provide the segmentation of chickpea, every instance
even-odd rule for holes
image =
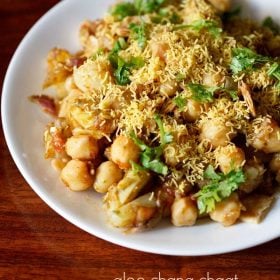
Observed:
[[[216,204],[215,210],[213,210],[210,214],[210,218],[215,221],[221,223],[225,226],[229,226],[235,223],[240,216],[242,207],[242,205],[237,194],[233,193],[231,196]]]
[[[171,220],[174,226],[190,226],[194,225],[197,219],[198,215],[198,210],[193,200],[189,197],[184,197],[180,198],[176,198],[171,207]]]
[[[242,149],[239,148],[233,145],[229,145],[224,147],[219,147],[215,152],[216,159],[222,172],[226,174],[227,173],[228,173],[233,169],[235,170],[243,166],[245,162],[245,155]]]
[[[241,186],[240,184],[239,190],[240,190],[246,193],[250,193],[254,190],[260,185],[263,180],[263,175],[265,171],[264,165],[256,161],[252,160],[247,163],[246,164],[244,167],[244,172],[246,180]]]
[[[263,151],[266,153],[273,153],[280,152],[280,128],[276,122],[272,119],[269,117],[265,117],[260,121],[263,121],[259,124],[260,119],[254,121],[251,128],[252,133],[248,135],[248,139],[247,140],[248,144],[254,147],[255,149]]]
[[[231,1],[229,0],[209,0],[210,3],[219,11],[223,13],[229,11],[231,6]]]
[[[65,144],[66,153],[74,159],[88,160],[96,158],[98,154],[99,150],[97,140],[87,135],[77,135],[71,137],[67,139],[66,146]]]
[[[76,191],[82,191],[87,189],[92,186],[93,180],[93,178],[88,169],[87,163],[76,159],[72,160],[70,160],[62,170],[61,175],[61,179],[71,190]]]
[[[111,68],[109,61],[106,60],[102,58],[99,58],[94,61],[88,59],[84,64],[77,68],[74,68],[73,78],[76,86],[83,92],[92,92],[96,90],[100,90],[104,84],[110,83],[112,79],[111,75],[110,74],[110,66]]]
[[[276,173],[280,171],[280,153],[275,153],[277,154],[274,154],[270,162],[270,166],[269,164],[271,170],[274,172],[276,172]]]
[[[154,57],[158,57],[163,61],[167,60],[166,59],[166,58],[165,54],[166,52],[169,48],[168,44],[167,43],[159,42],[155,42],[151,44],[152,56]]]
[[[226,126],[222,123],[216,120],[212,119],[204,123],[203,124],[201,128],[200,140],[207,140],[211,143],[213,147],[224,146],[226,146],[230,140],[235,134],[235,132],[231,131],[231,128]]]
[[[177,85],[176,81],[166,81],[165,83],[161,84],[160,89],[160,93],[167,96],[171,97],[175,95],[178,88],[178,83]]]
[[[138,159],[140,154],[140,150],[138,146],[133,142],[133,140],[125,136],[121,135],[116,138],[113,143],[111,147],[111,160],[119,166],[119,168],[124,169],[129,169],[131,166],[130,161],[137,162]]]
[[[121,179],[122,179],[123,175],[122,171],[116,164],[111,161],[108,161],[104,162],[97,168],[94,181],[93,186],[96,191],[100,193],[106,193],[111,185],[118,183]]]
[[[219,85],[223,82],[225,78],[223,74],[221,73],[206,73],[203,75],[203,79],[202,83],[207,86],[211,86],[210,87]]]
[[[202,112],[206,110],[208,106],[207,105],[196,101],[191,99],[189,99],[184,110],[183,115],[184,119],[188,121],[193,122],[197,120],[200,116]]]

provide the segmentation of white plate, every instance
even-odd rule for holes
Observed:
[[[66,219],[82,229],[98,237],[119,245],[143,251],[171,255],[205,255],[229,252],[247,248],[271,240],[280,236],[280,199],[276,202],[266,218],[260,225],[254,225],[241,223],[226,229],[219,224],[210,222],[200,223],[193,227],[175,228],[167,222],[150,231],[134,234],[124,234],[117,230],[109,228],[106,224],[103,212],[100,205],[101,197],[92,191],[81,193],[74,193],[65,188],[59,180],[56,172],[52,170],[48,161],[44,160],[42,138],[44,128],[49,119],[43,114],[39,108],[28,101],[28,96],[40,92],[45,73],[45,59],[48,52],[53,46],[64,47],[72,51],[78,50],[78,29],[83,19],[91,19],[102,17],[112,0],[85,0],[81,1],[73,0],[65,0],[58,4],[39,20],[29,32],[19,46],[9,66],[3,87],[2,104],[2,119],[5,136],[12,156],[23,176],[33,189],[49,206]],[[242,2],[253,11],[252,16],[262,18],[268,15],[277,16],[280,8],[280,2],[276,0],[247,0]]]

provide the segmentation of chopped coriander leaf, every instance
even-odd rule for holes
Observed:
[[[216,173],[213,167],[209,166],[206,170],[204,175],[206,179],[211,179],[210,183],[205,186],[198,192],[195,195],[200,214],[208,213],[214,210],[217,202],[219,202],[228,197],[235,191],[238,189],[241,184],[245,182],[245,177],[244,172],[240,169],[231,171],[227,174],[220,173]]]
[[[186,75],[181,73],[178,73],[175,78],[176,78],[176,81],[179,82],[180,82],[186,79]]]
[[[131,57],[129,61],[125,61],[124,59],[119,56],[117,56],[117,66],[118,67],[114,67],[114,63],[112,64],[113,68],[115,68],[114,75],[114,76],[116,80],[119,85],[126,85],[130,83],[131,82],[129,77],[131,74],[131,70],[141,68],[144,64],[144,62],[142,58],[138,57]]]
[[[127,2],[123,2],[116,5],[111,9],[111,13],[116,19],[120,21],[126,17],[129,16],[133,16],[138,14],[137,10],[134,4],[134,3]]]
[[[138,42],[138,46],[143,49],[145,47],[147,40],[147,25],[146,25],[143,20],[140,25],[133,23],[130,24],[129,28],[131,31],[132,37]]]
[[[268,28],[275,34],[279,34],[280,32],[280,26],[276,23],[275,22],[271,17],[266,17],[268,18],[265,18],[262,24],[263,26]]]
[[[114,72],[114,77],[115,77],[118,84],[121,85],[126,85],[130,83],[131,82],[129,77],[131,73],[130,70],[130,68],[126,62],[120,57],[118,57],[117,68]]]
[[[155,120],[160,130],[160,139],[161,145],[165,145],[172,142],[173,138],[173,137],[169,132],[165,132],[163,125],[163,123],[160,117],[158,116],[160,115],[156,115],[155,118]]]
[[[140,68],[144,66],[144,60],[140,57],[131,57],[129,61],[125,61],[122,57],[119,56],[119,52],[127,47],[127,44],[124,38],[119,38],[115,43],[112,50],[109,54],[108,58],[114,70],[114,76],[118,85],[126,85],[130,83],[131,82],[129,77],[131,74],[131,70]]]
[[[173,24],[178,24],[182,22],[182,18],[175,12],[171,12],[173,13],[169,16],[169,21]]]
[[[166,19],[160,16],[153,16],[151,19],[152,22],[156,24],[164,24]]]
[[[159,8],[158,15],[164,17],[168,17],[170,13],[170,10],[167,8],[161,8],[160,10]]]
[[[165,2],[165,0],[134,0],[134,4],[138,12],[138,14],[145,14],[155,12],[157,12]]]
[[[225,12],[222,16],[222,20],[225,22],[230,20],[235,17],[240,15],[241,11],[241,6],[238,6],[232,10],[228,12]]]
[[[146,153],[142,153],[140,157],[140,159],[144,167],[153,171],[156,173],[166,176],[168,172],[168,168],[160,159],[156,158],[152,160],[150,160],[150,158]]]
[[[188,84],[188,88],[191,90],[192,94],[192,99],[198,102],[205,103],[214,101],[214,95],[216,91],[220,91],[228,93],[233,100],[234,101],[238,100],[238,96],[237,91],[228,89],[223,87],[217,87],[219,86],[214,87],[210,87],[199,84]],[[176,104],[179,108],[180,104],[179,106]]]
[[[239,99],[238,96],[238,95],[236,90],[222,89],[225,91],[229,94],[233,101],[237,101]]]
[[[110,52],[108,56],[108,58],[112,67],[115,69],[118,67],[118,60],[119,56],[118,53],[112,52]]]
[[[130,161],[130,162],[132,169],[133,172],[138,173],[140,171],[142,171],[146,169],[142,166],[133,161]]]
[[[187,101],[186,98],[183,97],[179,95],[179,96],[176,97],[172,100],[175,105],[180,109],[178,110],[183,110],[186,105],[187,105]]]
[[[274,62],[270,68],[269,68],[268,72],[267,72],[269,76],[272,76],[280,81],[280,67],[279,63],[275,62],[275,64]]]
[[[234,48],[232,51],[232,58],[230,66],[230,68],[234,74],[237,74],[242,71],[251,69],[257,65],[257,64],[261,64],[270,61],[270,58],[260,55],[248,48]]]
[[[217,174],[213,166],[211,165],[209,165],[205,171],[204,174],[204,178],[207,179],[215,180],[219,180],[221,179],[221,175]]]
[[[161,7],[164,4],[165,0],[135,0],[132,2],[123,2],[116,5],[111,9],[111,13],[116,19],[120,21],[126,17],[130,16],[141,15],[154,12],[157,12]]]
[[[118,62],[119,54],[118,56],[119,51],[120,51],[126,48],[127,46],[127,44],[124,38],[119,38],[115,43],[113,47],[113,48],[109,54],[109,58],[108,56],[110,62],[114,69],[118,67]]]
[[[173,24],[178,24],[182,22],[182,21],[181,17],[176,13],[177,12],[171,11],[167,8],[161,8],[158,13],[157,15],[152,17],[152,22],[154,23],[161,24],[165,24],[169,22]]]
[[[217,87],[217,89],[215,90],[223,92],[228,93],[230,97],[231,97],[233,101],[237,101],[239,98],[238,99],[238,94],[237,90],[230,89],[223,87]]]
[[[192,99],[199,102],[203,103],[212,102],[214,99],[214,92],[219,88],[217,87],[207,87],[200,84],[188,84],[188,88],[191,90],[192,94]]]
[[[280,87],[280,64],[276,62],[272,64],[272,65],[267,72],[268,75],[276,79],[277,81],[276,86],[277,88]]]
[[[147,146],[144,142],[137,137],[134,132],[130,134],[131,139],[132,138],[136,145],[138,145],[142,152],[141,151],[140,157],[140,161],[143,167],[150,170],[154,171],[154,172],[162,175],[166,175],[168,172],[168,167],[162,162],[161,162],[160,158],[163,152],[162,146],[161,145],[157,147],[151,147]]]
[[[129,62],[128,63],[129,67],[136,69],[138,69],[144,66],[145,64],[145,62],[142,57],[131,57]]]
[[[208,20],[200,19],[202,20],[197,20],[193,22],[190,24],[185,24],[174,26],[176,27],[172,30],[177,30],[189,28],[193,30],[198,32],[204,29],[208,30],[208,32],[212,34],[214,37],[218,37],[222,31],[217,22],[212,20]]]
[[[162,121],[158,115],[156,115],[155,120],[160,130],[160,145],[156,147],[150,147],[137,137],[133,131],[130,135],[130,136],[138,147],[140,148],[141,152],[140,157],[140,161],[143,167],[150,170],[154,171],[156,173],[163,175],[167,175],[168,171],[168,167],[161,161],[160,157],[162,156],[163,152],[164,146],[172,141],[173,137],[170,133],[164,131],[164,129]]]
[[[150,148],[150,147],[146,145],[143,141],[138,138],[134,132],[132,132],[131,131],[130,136],[138,147],[142,150],[140,151],[145,151],[145,150]]]
[[[118,52],[127,48],[127,43],[124,38],[120,37],[115,43],[113,47],[112,51],[117,52]]]

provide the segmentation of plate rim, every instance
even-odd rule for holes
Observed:
[[[50,197],[46,196],[30,175],[13,147],[13,138],[9,129],[9,113],[7,112],[9,101],[8,89],[9,89],[10,80],[18,58],[21,52],[28,43],[29,38],[33,35],[33,32],[47,21],[50,16],[59,9],[62,9],[64,5],[68,5],[72,2],[76,2],[76,0],[64,0],[56,4],[39,18],[28,31],[17,47],[9,63],[3,82],[1,101],[1,114],[4,137],[10,153],[18,169],[25,180],[34,192],[53,210],[67,221],[81,229],[101,239],[123,247],[149,253],[165,255],[182,256],[201,256],[222,254],[234,252],[260,245],[280,237],[280,232],[276,232],[268,237],[266,235],[256,243],[252,241],[238,246],[234,246],[225,250],[220,249],[212,252],[206,250],[192,251],[188,250],[177,252],[165,250],[160,251],[152,247],[147,249],[147,246],[142,244],[136,244],[133,242],[124,242],[117,237],[110,235],[110,227],[107,234],[97,228],[93,229],[86,225],[85,223],[78,220],[72,215],[54,203]]]

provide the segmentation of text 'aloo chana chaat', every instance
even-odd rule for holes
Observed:
[[[208,216],[226,227],[240,221],[259,223],[272,204],[277,185],[280,181],[280,33],[277,25],[268,17],[261,25],[238,16],[238,9],[232,9],[228,0],[188,0],[182,1],[160,0],[135,0],[131,2],[117,2],[103,19],[83,22],[79,36],[82,47],[80,52],[73,54],[63,49],[55,48],[50,51],[47,59],[48,70],[44,88],[54,87],[56,92],[55,98],[44,95],[32,96],[32,100],[42,105],[43,109],[54,116],[54,121],[48,125],[44,133],[45,157],[52,160],[52,166],[59,171],[62,180],[72,191],[82,191],[93,187],[96,192],[104,194],[103,205],[112,226],[128,229],[140,229],[153,226],[163,218],[168,216],[174,226],[193,226],[199,218]]]

